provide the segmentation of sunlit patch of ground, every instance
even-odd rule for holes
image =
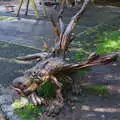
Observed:
[[[17,19],[13,17],[2,16],[0,16],[0,21],[9,21]]]

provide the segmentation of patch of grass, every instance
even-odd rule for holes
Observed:
[[[87,93],[90,93],[96,95],[101,95],[105,96],[109,95],[108,89],[104,86],[94,85],[84,85],[86,86],[81,86],[82,88],[86,90]]]
[[[24,120],[38,120],[40,116],[45,110],[45,108],[43,107],[38,106],[40,107],[36,106],[32,105],[34,104],[29,104],[23,108],[17,109],[16,108],[16,113]]]
[[[4,21],[15,20],[17,18],[5,16],[0,16],[0,21]]]
[[[120,7],[120,1],[118,0],[94,0],[94,3],[98,4],[107,5],[111,5]]]
[[[83,61],[87,60],[86,54],[82,51],[77,51],[79,52],[76,52],[74,56],[71,58],[74,60]]]
[[[100,38],[99,42],[97,46],[98,46],[97,49],[97,53],[100,54],[105,54],[113,52],[120,51],[120,31],[112,31],[114,32],[109,32],[103,33],[103,34]]]
[[[0,57],[9,58],[14,58],[18,56],[24,56],[28,54],[31,54],[36,53],[41,51],[39,50],[25,46],[23,46],[20,44],[16,44],[5,42],[0,41]]]
[[[45,111],[45,107],[35,106],[33,104],[29,104],[24,107],[16,109],[16,113],[24,120],[39,120],[40,115]],[[42,97],[50,99],[51,98],[55,97],[55,89],[56,89],[54,85],[49,81],[47,81],[44,85],[37,89],[38,95]]]

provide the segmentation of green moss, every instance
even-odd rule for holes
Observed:
[[[108,89],[104,86],[101,86],[97,85],[99,86],[95,85],[86,85],[88,86],[82,86],[84,90],[85,89],[86,92],[89,93],[96,95],[101,95],[105,96],[109,95]]]
[[[110,53],[113,52],[120,51],[120,31],[114,31],[112,32],[105,33],[101,36],[103,37],[100,37],[100,39],[97,46],[98,46],[97,49],[97,53],[102,54]]]
[[[79,52],[76,52],[73,58],[74,60],[83,61],[87,59],[87,57],[86,57],[84,52],[80,50]]]
[[[16,108],[16,113],[24,120],[38,120],[40,116],[45,110],[45,108],[43,107],[39,107],[33,105],[33,104],[29,104],[23,108],[17,109]]]
[[[55,97],[55,88],[56,90],[55,86],[56,85],[54,85],[49,81],[48,81],[42,86],[40,86],[42,87],[37,89],[39,95],[44,97],[47,98]]]

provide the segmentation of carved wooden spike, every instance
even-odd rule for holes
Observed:
[[[52,15],[50,18],[53,28],[53,30],[55,34],[59,39],[60,36],[60,31],[58,26],[53,19]]]
[[[81,63],[71,64],[66,65],[61,69],[64,71],[71,71],[78,70],[89,67],[100,65],[104,65],[114,62],[112,61],[116,61],[118,57],[118,55],[116,52],[115,54],[111,54],[109,55],[96,57],[96,59],[94,59],[94,60]]]
[[[60,29],[60,41],[62,38],[65,30],[65,26],[62,19],[63,10],[62,10],[58,17],[59,21]]]
[[[48,56],[48,53],[44,52],[40,53],[31,54],[26,56],[18,57],[15,59],[22,61],[27,61],[38,60],[42,60]]]
[[[72,42],[70,40],[71,36],[70,38],[72,32],[76,25],[76,24],[80,18],[81,16],[84,12],[88,4],[91,0],[85,0],[81,8],[75,15],[74,17],[73,15],[73,17],[66,28],[65,33],[64,31],[63,37],[61,42],[61,46],[60,44],[62,50],[66,51],[68,47],[70,42]]]

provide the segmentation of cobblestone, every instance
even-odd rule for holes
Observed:
[[[10,95],[1,95],[0,98],[0,105],[5,104],[11,104],[13,100],[12,96]]]

